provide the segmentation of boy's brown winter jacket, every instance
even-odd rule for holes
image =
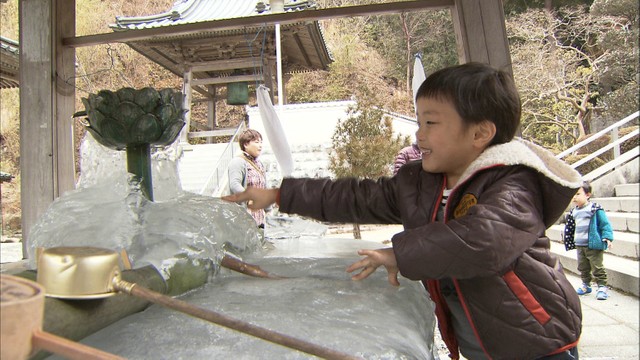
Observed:
[[[383,223],[403,223],[405,230],[392,237],[393,247],[401,274],[410,279],[423,281],[435,303],[441,332],[454,358],[459,357],[456,341],[448,322],[448,308],[439,293],[438,279],[451,278],[478,340],[490,359],[531,359],[562,351],[577,345],[581,330],[581,308],[577,294],[564,275],[560,261],[549,252],[550,243],[544,232],[563,214],[580,184],[580,175],[543,148],[522,140],[515,140],[510,143],[489,147],[472,163],[450,195],[446,209],[444,222],[434,221],[445,183],[444,175],[424,172],[419,163],[405,165],[395,177],[370,180],[341,179],[333,182],[326,179],[284,179],[280,190],[280,210],[330,222]]]

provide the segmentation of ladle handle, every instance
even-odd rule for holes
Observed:
[[[115,285],[115,289],[146,300],[187,314],[220,325],[269,341],[284,346],[326,359],[346,360],[361,359],[357,357],[318,345],[312,343],[270,330],[206,309],[185,302],[150,290],[136,284],[129,283],[123,280],[118,280]]]
[[[32,335],[32,348],[37,349],[45,350],[72,360],[125,360],[125,358],[93,348],[46,332],[37,330]]]

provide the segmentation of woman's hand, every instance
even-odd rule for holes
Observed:
[[[234,194],[221,197],[223,200],[236,203],[247,202],[247,207],[254,210],[263,209],[268,207],[276,202],[277,196],[279,190],[278,188],[268,189],[264,189],[252,187],[248,187],[244,192]]]
[[[384,248],[386,249],[370,250],[359,250],[358,254],[366,257],[349,266],[346,271],[350,273],[360,269],[362,269],[359,273],[352,276],[352,280],[361,280],[366,278],[374,272],[379,266],[383,265],[386,269],[388,273],[388,280],[391,285],[399,286],[398,275],[399,270],[397,266],[395,255],[392,248]]]

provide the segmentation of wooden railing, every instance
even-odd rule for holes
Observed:
[[[640,148],[637,146],[622,154],[621,153],[620,145],[624,142],[639,134],[638,128],[620,138],[619,135],[619,129],[625,125],[632,126],[632,122],[638,118],[640,112],[636,112],[594,134],[588,138],[578,143],[564,151],[556,155],[557,158],[562,159],[583,147],[590,144],[605,135],[611,133],[611,141],[606,145],[595,151],[571,165],[574,169],[593,160],[600,155],[608,151],[613,150],[613,159],[605,164],[588,173],[583,176],[584,180],[593,181],[597,179],[618,167],[627,163],[640,155]]]

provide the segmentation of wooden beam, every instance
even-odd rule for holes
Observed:
[[[299,35],[296,33],[294,33],[293,36],[296,43],[299,49],[305,60],[306,64],[310,67],[314,66],[313,65],[303,45]]]
[[[14,81],[17,82],[19,82],[19,76],[16,74],[12,74],[4,72],[0,73],[1,78]]]
[[[239,82],[263,82],[263,78],[262,74],[252,74],[248,75],[242,75],[230,76],[226,77],[212,78],[196,79],[192,80],[192,86],[206,85],[225,84]]]
[[[457,41],[459,59],[460,63],[475,62],[487,63],[497,68],[504,69],[512,73],[510,54],[505,24],[502,0],[456,0],[455,5],[452,9],[452,15]]]
[[[378,15],[408,11],[445,8],[454,6],[454,0],[414,0],[408,1],[340,7],[263,15],[189,23],[157,28],[149,28],[134,30],[119,31],[111,33],[107,33],[65,38],[62,44],[73,47],[93,46],[107,43],[141,41],[200,33],[204,31],[215,31],[236,29],[245,27],[295,23],[309,21],[314,21],[346,17]]]
[[[261,67],[261,58],[249,58],[233,59],[207,62],[187,63],[187,66],[191,66],[192,72],[200,72],[215,71],[236,69],[251,68],[256,67]]]

